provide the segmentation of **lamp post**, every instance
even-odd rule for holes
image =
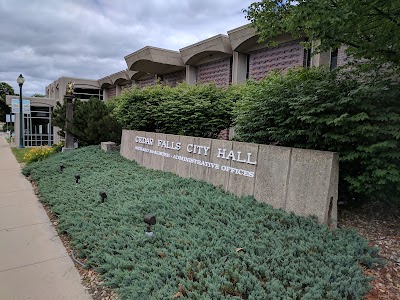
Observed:
[[[23,141],[23,116],[22,97],[22,85],[23,85],[25,80],[21,73],[17,79],[17,82],[19,86],[20,90],[19,101],[19,110],[20,114],[19,125],[19,144],[18,148],[24,148]]]

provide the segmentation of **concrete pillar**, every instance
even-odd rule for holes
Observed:
[[[16,146],[18,146],[18,142],[20,137],[19,134],[20,132],[19,127],[20,129],[19,122],[20,115],[19,113],[15,113],[15,122],[13,124],[13,129],[12,133],[14,134],[14,138],[13,140]]]
[[[103,90],[103,101],[106,101],[108,98],[107,92],[105,88]]]
[[[324,65],[329,66],[330,66],[331,54],[331,52],[329,51],[323,52],[316,54],[313,55],[314,51],[314,50],[320,43],[321,42],[318,41],[314,42],[311,49],[312,53],[311,60],[311,67],[316,67]]]
[[[121,94],[121,86],[117,84],[116,85],[116,96],[120,96]]]
[[[196,84],[197,80],[197,67],[189,65],[186,65],[186,83],[190,85],[192,85]]]
[[[246,81],[247,69],[247,63],[248,65],[247,59],[247,55],[239,52],[233,51],[233,55],[232,74],[232,84],[236,84],[241,83]]]
[[[61,80],[57,82],[56,81],[56,86],[58,82],[59,87],[59,95],[57,99],[56,97],[56,100],[62,102],[60,101],[64,100],[64,95],[66,95],[66,89],[68,81],[68,79],[66,78],[61,78]]]
[[[329,67],[330,65],[331,54],[330,51],[326,51],[326,52],[319,53],[312,56],[311,59],[311,67],[315,67],[322,66],[324,65]]]
[[[64,148],[69,149],[73,149],[74,147],[74,139],[72,134],[68,132],[68,131],[72,129],[73,119],[73,96],[65,96],[65,101],[67,101],[66,114],[66,126],[65,139],[65,143]]]

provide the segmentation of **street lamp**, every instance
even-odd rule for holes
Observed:
[[[19,125],[20,129],[19,140],[19,144],[18,148],[24,148],[23,141],[23,117],[22,98],[22,85],[23,85],[25,80],[21,73],[17,79],[17,82],[20,88],[19,108],[20,116]]]

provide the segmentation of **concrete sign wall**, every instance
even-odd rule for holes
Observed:
[[[192,178],[205,181],[239,196],[252,195],[258,200],[301,216],[315,215],[321,223],[335,227],[337,222],[338,174],[338,153],[293,148],[192,137],[137,131],[123,130],[121,145],[121,155],[140,164],[145,167],[174,173],[182,177]]]

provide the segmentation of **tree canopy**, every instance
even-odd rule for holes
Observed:
[[[0,82],[0,121],[4,122],[5,120],[5,116],[10,113],[10,109],[6,104],[6,95],[14,95],[14,91],[12,87],[8,84],[4,82]]]
[[[363,58],[380,63],[392,63],[396,68],[400,67],[400,0],[304,0],[300,1],[286,0],[264,0],[253,3],[244,11],[247,17],[257,29],[261,40],[272,45],[271,39],[279,34],[286,33],[298,37],[306,35],[309,39],[308,47],[315,41],[321,41],[316,48],[317,52],[338,48],[342,45],[348,45],[347,53],[356,58]]]

